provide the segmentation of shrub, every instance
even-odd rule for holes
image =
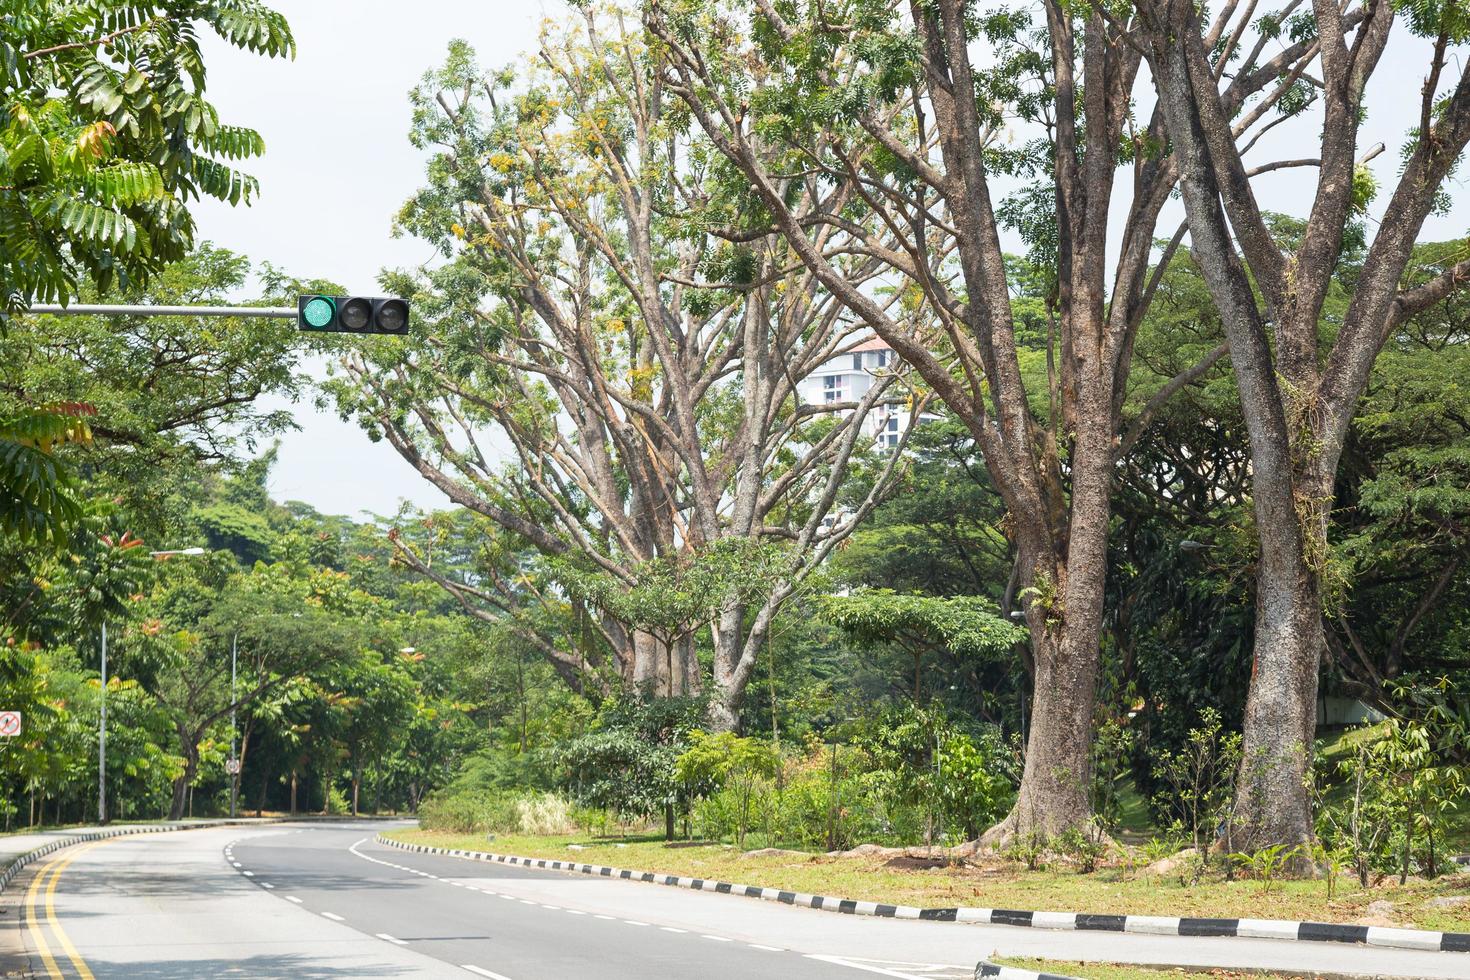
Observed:
[[[1417,722],[1389,719],[1376,739],[1357,739],[1335,768],[1344,779],[1345,796],[1340,802],[1332,802],[1320,793],[1317,829],[1323,845],[1342,855],[1345,864],[1353,870],[1365,888],[1375,872],[1380,876],[1395,871],[1403,882],[1413,866],[1429,877],[1437,875],[1448,855],[1444,844],[1452,814],[1470,790],[1461,767],[1444,762],[1429,726]]]
[[[1015,779],[1013,755],[994,728],[985,727],[975,734],[957,730],[941,708],[922,708],[910,705],[885,711],[856,740],[867,756],[873,787],[882,796],[891,829],[907,844],[921,839],[930,844],[941,838],[956,842],[974,838],[1006,813],[1012,801]]]
[[[1172,825],[1187,833],[1193,846],[1207,865],[1212,842],[1221,828],[1229,832],[1234,779],[1241,762],[1241,735],[1223,731],[1220,714],[1211,707],[1200,712],[1199,721],[1180,748],[1160,755],[1154,778],[1164,789],[1155,795],[1153,803],[1156,810],[1172,819]]]
[[[716,797],[733,796],[730,800],[711,805],[706,821],[718,813],[722,837],[726,831],[733,833],[737,847],[743,848],[753,815],[752,806],[758,787],[767,791],[779,765],[778,757],[770,745],[760,739],[738,736],[730,732],[709,735],[697,730],[690,733],[689,747],[676,759],[675,770],[679,782],[685,786],[717,787]]]
[[[453,833],[509,832],[518,826],[516,811],[517,794],[508,792],[447,792],[441,791],[431,795],[422,802],[419,809],[420,824],[424,829]]]

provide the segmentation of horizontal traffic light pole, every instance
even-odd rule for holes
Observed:
[[[294,307],[170,306],[150,305],[72,304],[67,306],[34,304],[26,312],[36,314],[59,315],[191,316],[238,317],[284,319],[296,319],[298,310]]]
[[[28,313],[64,316],[103,315],[151,317],[166,316],[242,317],[295,320],[299,330],[306,332],[376,335],[402,335],[407,334],[410,310],[407,301],[396,297],[340,296],[312,294],[298,295],[296,307],[140,305],[114,304],[37,304],[30,307]]]

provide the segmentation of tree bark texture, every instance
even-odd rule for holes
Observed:
[[[1140,7],[1140,35],[1147,43],[1156,91],[1180,168],[1192,250],[1222,314],[1250,441],[1258,551],[1255,659],[1246,707],[1242,766],[1237,781],[1230,846],[1249,851],[1273,844],[1302,845],[1313,839],[1307,780],[1314,734],[1319,667],[1325,651],[1323,621],[1333,484],[1351,419],[1379,351],[1401,321],[1426,298],[1460,286],[1452,271],[1422,292],[1399,290],[1411,251],[1437,190],[1470,137],[1470,85],[1463,73],[1439,114],[1432,109],[1444,63],[1443,37],[1427,72],[1420,124],[1383,221],[1367,254],[1342,322],[1332,340],[1322,340],[1323,306],[1343,252],[1344,232],[1354,213],[1353,180],[1364,159],[1356,152],[1364,89],[1386,45],[1395,12],[1388,2],[1373,0],[1347,11],[1332,2],[1312,2],[1320,36],[1285,74],[1289,84],[1318,61],[1323,120],[1317,189],[1300,243],[1290,254],[1275,240],[1255,198],[1228,92],[1218,89],[1224,66],[1214,64],[1199,13],[1187,0],[1158,0]]]

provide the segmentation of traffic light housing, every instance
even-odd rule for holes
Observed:
[[[404,299],[387,297],[334,296],[310,294],[298,296],[297,326],[300,330],[313,333],[335,332],[365,334],[406,335],[408,331],[409,305]]]

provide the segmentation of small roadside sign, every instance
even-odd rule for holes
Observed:
[[[225,771],[230,775],[237,775],[240,771],[240,764],[238,760],[234,759],[226,760],[225,767]]]
[[[22,730],[22,714],[18,711],[0,711],[0,737],[12,737],[20,735]]]

